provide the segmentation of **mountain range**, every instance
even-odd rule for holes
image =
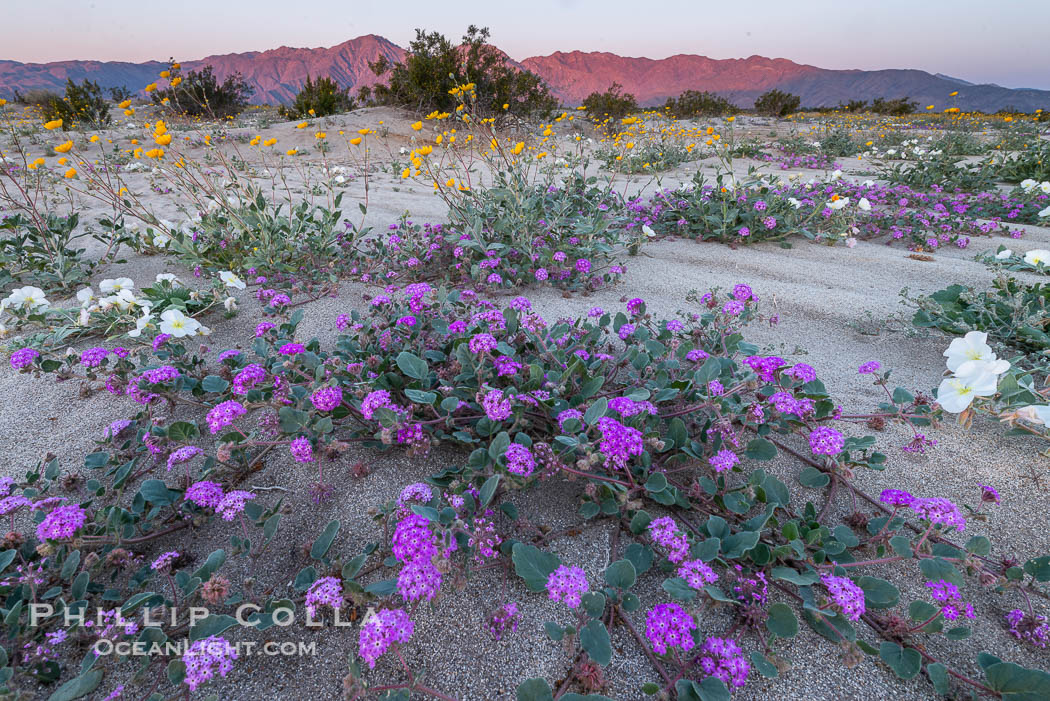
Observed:
[[[571,51],[527,58],[513,63],[539,75],[565,105],[576,106],[591,92],[606,90],[615,81],[643,105],[656,105],[689,89],[719,93],[743,108],[751,105],[759,94],[774,88],[799,95],[804,106],[834,105],[851,100],[908,97],[922,104],[991,112],[1007,107],[1030,112],[1040,108],[1050,108],[1050,90],[1012,89],[990,84],[977,85],[958,78],[911,69],[861,70],[835,70],[758,56],[741,59],[715,59],[685,53],[662,59],[621,56],[613,53]],[[407,51],[378,35],[365,35],[328,48],[278,48],[273,50],[216,55],[182,63],[184,71],[211,65],[219,79],[238,71],[255,90],[252,101],[258,104],[289,103],[307,77],[329,76],[355,93],[358,88],[380,82],[367,65],[381,57],[400,62]],[[17,90],[45,89],[62,92],[67,78],[79,81],[89,78],[106,88],[126,86],[134,90],[154,81],[167,64],[159,61],[141,63],[81,60],[39,63],[0,60],[0,96],[9,97]]]

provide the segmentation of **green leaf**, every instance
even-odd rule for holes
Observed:
[[[918,651],[912,648],[903,648],[899,645],[888,641],[883,641],[879,649],[880,658],[896,673],[898,677],[905,680],[913,678],[922,670],[922,656]]]
[[[533,592],[544,592],[549,575],[560,565],[560,561],[555,555],[540,550],[534,546],[528,545],[519,542],[514,544],[512,551],[512,561],[514,565],[516,574],[524,580],[527,589]]]
[[[608,665],[611,660],[612,654],[611,642],[608,631],[603,623],[599,620],[592,620],[580,630],[580,642],[582,647],[593,661],[602,666]]]
[[[693,600],[697,595],[697,591],[688,585],[685,579],[677,577],[665,579],[662,584],[662,588],[673,598],[680,601],[687,602]]]
[[[581,596],[581,603],[586,614],[592,618],[599,619],[604,612],[607,600],[604,594],[600,592],[587,592]]]
[[[913,557],[913,552],[910,538],[903,535],[897,535],[890,538],[889,542],[895,553],[899,556],[909,558]]]
[[[985,670],[988,686],[1001,694],[1003,701],[1044,701],[1050,697],[1050,674],[1036,669],[1028,669],[1013,663],[1003,662],[990,666]]]
[[[813,467],[807,467],[799,473],[798,479],[801,484],[806,487],[815,489],[827,486],[830,482],[830,476],[827,474]]]
[[[831,616],[824,614],[818,615],[807,609],[803,612],[803,618],[814,631],[829,640],[837,644],[845,640],[852,642],[856,640],[856,631],[843,616]]]
[[[405,389],[404,392],[409,399],[415,403],[427,405],[433,405],[437,398],[437,394],[433,392],[417,390],[418,389]]]
[[[789,639],[798,634],[799,626],[796,615],[788,605],[783,603],[775,603],[768,608],[768,617],[766,621],[766,626],[769,631],[784,639]]]
[[[309,566],[302,569],[297,575],[293,583],[293,587],[298,591],[305,591],[318,579],[316,568]]]
[[[339,520],[334,520],[329,522],[322,533],[314,542],[311,548],[310,554],[311,558],[322,561],[332,544],[341,524]]]
[[[625,558],[631,562],[635,570],[638,575],[643,574],[649,570],[652,565],[654,557],[652,549],[648,546],[640,543],[632,543],[625,551]]]
[[[144,480],[138,494],[147,502],[160,506],[171,505],[180,494],[174,490],[169,489],[165,483],[161,480],[155,479]]]
[[[1050,581],[1050,555],[1046,555],[1038,558],[1033,558],[1025,562],[1024,567],[1024,571],[1036,579],[1037,581],[1044,582]]]
[[[637,572],[632,562],[626,559],[622,559],[610,564],[605,571],[605,578],[608,584],[612,587],[620,589],[628,589],[634,585],[637,579]]]
[[[403,351],[396,357],[396,363],[398,367],[404,374],[413,379],[422,380],[428,375],[428,366],[426,361],[407,351]]]
[[[346,563],[342,568],[341,575],[344,580],[351,580],[358,574],[368,558],[368,554],[366,552],[355,557]]]
[[[991,542],[988,538],[978,535],[970,538],[965,545],[965,549],[969,552],[981,556],[988,556],[991,550]]]
[[[644,486],[647,491],[652,492],[660,492],[667,488],[668,484],[666,476],[661,473],[653,473],[646,482]]]
[[[198,426],[194,423],[183,421],[177,421],[170,425],[167,432],[170,439],[178,443],[188,443],[194,440],[200,436],[200,432]]]
[[[584,415],[584,422],[589,426],[596,424],[599,419],[605,415],[608,407],[608,402],[607,398],[603,397],[593,403],[587,410]]]
[[[201,387],[205,392],[214,393],[220,393],[225,391],[230,385],[228,381],[218,376],[212,375],[207,375],[201,382]]]
[[[519,685],[517,689],[517,701],[553,701],[553,691],[547,681],[541,678],[533,678],[527,680]]]
[[[777,448],[772,442],[764,438],[755,438],[748,443],[744,454],[747,458],[762,461],[767,461],[775,459],[777,455]]]
[[[75,699],[82,698],[96,689],[100,683],[103,677],[103,669],[94,669],[70,680],[57,689],[48,697],[48,701],[71,701]]]
[[[896,606],[900,599],[900,592],[896,587],[886,580],[868,576],[862,576],[854,581],[864,592],[866,608],[887,609]]]
[[[930,581],[934,582],[943,579],[954,584],[958,587],[964,586],[964,581],[960,572],[950,563],[942,558],[937,557],[935,558],[925,558],[919,561],[920,569],[925,577]]]
[[[937,693],[943,695],[947,695],[949,690],[949,682],[947,668],[943,663],[931,663],[926,666],[927,674]]]
[[[776,678],[779,674],[778,668],[763,655],[757,651],[753,651],[750,655],[752,665],[763,677],[770,678]]]
[[[801,572],[791,567],[779,566],[773,568],[771,572],[774,578],[790,582],[800,586],[805,586],[814,584],[821,578],[814,572],[811,571]]]
[[[488,478],[484,483],[480,491],[480,495],[481,507],[487,507],[491,502],[497,490],[501,477],[501,475],[497,474]]]
[[[81,554],[79,550],[76,550],[69,554],[64,562],[60,572],[60,577],[64,580],[69,580],[76,571],[79,566],[81,559]]]
[[[190,640],[195,641],[200,640],[214,635],[218,635],[224,631],[237,624],[237,620],[233,617],[228,615],[217,615],[213,614],[197,622],[190,629]]]

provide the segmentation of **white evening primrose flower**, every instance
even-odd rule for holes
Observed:
[[[135,285],[132,279],[125,277],[114,279],[105,279],[100,284],[100,291],[105,294],[109,295],[116,294],[125,289],[133,289]]]
[[[938,387],[937,400],[944,410],[950,413],[960,413],[968,408],[976,397],[986,397],[994,395],[997,389],[997,376],[987,371],[978,371],[967,375],[945,378]]]
[[[237,308],[237,301],[234,297],[230,296],[224,300],[224,306],[227,311],[233,313]]]
[[[234,273],[231,271],[222,271],[219,275],[222,282],[228,287],[242,290],[246,288],[246,284]]]
[[[95,299],[93,288],[89,286],[78,291],[76,296],[82,307],[87,308]]]
[[[793,197],[789,197],[788,202],[792,205],[795,210],[799,209],[802,205],[801,201]]]
[[[160,329],[162,333],[178,338],[197,335],[201,328],[201,324],[196,320],[186,316],[181,311],[174,309],[167,309],[161,315],[161,320]]]
[[[1035,180],[1030,178],[1023,180],[1020,184],[1020,188],[1025,192],[1029,192],[1040,184]]]
[[[998,260],[1004,260],[1009,258],[1013,255],[1013,251],[1010,249],[1004,249],[995,254],[995,258]]]
[[[849,198],[839,198],[839,199],[829,202],[828,205],[831,209],[836,210],[840,210],[846,206],[849,202]]]
[[[647,237],[651,238],[656,236],[656,234],[647,224],[643,224],[641,230]]]
[[[0,303],[0,310],[9,307],[32,312],[37,311],[42,312],[47,310],[50,306],[50,302],[46,299],[45,294],[42,289],[32,286],[26,286],[16,289]]]
[[[1041,191],[1046,194],[1050,194],[1050,181],[1043,181],[1039,186]]]
[[[171,273],[161,273],[156,276],[155,282],[159,283],[164,282],[169,282],[173,285],[177,284],[178,280],[176,275]]]
[[[857,203],[858,208],[863,211],[871,211],[871,205],[867,198],[862,197]]]
[[[842,177],[843,173],[841,169],[837,169],[831,173],[831,180],[834,181],[839,179]]]
[[[1048,207],[1042,210],[1038,213],[1038,216],[1042,218],[1049,217],[1050,217],[1050,206],[1048,206]]]
[[[1025,263],[1034,266],[1045,266],[1050,265],[1050,250],[1042,249],[1035,249],[1026,253],[1023,259]]]
[[[82,307],[79,312],[77,324],[80,326],[88,326],[90,319],[90,311],[86,307]]]
[[[152,316],[150,312],[149,308],[145,308],[142,316],[136,320],[136,329],[129,331],[127,335],[130,337],[136,338],[140,336],[143,330],[149,326],[152,320]]]
[[[1007,371],[1010,367],[1009,361],[997,359],[996,355],[987,343],[987,333],[975,331],[971,331],[960,339],[954,339],[944,353],[948,369],[958,376],[971,375],[978,373],[986,373],[997,376]]]

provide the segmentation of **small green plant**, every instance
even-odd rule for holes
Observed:
[[[68,78],[63,97],[46,90],[37,90],[18,96],[25,104],[34,105],[40,110],[40,115],[47,121],[61,119],[68,126],[81,124],[97,127],[105,126],[110,123],[109,104],[102,94],[102,90],[96,82],[86,80],[78,85]]]
[[[918,103],[906,97],[891,99],[880,98],[873,99],[870,109],[877,114],[897,116],[901,116],[915,112],[918,107]]]
[[[820,151],[826,155],[834,157],[847,157],[856,155],[860,149],[859,145],[852,139],[848,130],[843,128],[837,128],[826,131],[820,141]]]

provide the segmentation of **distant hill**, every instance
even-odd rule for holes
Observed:
[[[990,84],[979,85],[949,76],[908,69],[872,70],[833,70],[755,55],[744,59],[715,59],[686,53],[662,59],[626,57],[611,53],[574,51],[527,58],[517,64],[541,76],[566,105],[577,105],[591,92],[604,90],[616,81],[645,105],[655,105],[688,89],[716,92],[747,108],[761,92],[775,88],[800,95],[804,106],[834,105],[851,100],[908,97],[923,105],[933,104],[940,108],[954,105],[966,110],[996,111],[1007,106],[1030,112],[1038,108],[1050,109],[1050,90],[1012,89]],[[289,103],[307,76],[330,76],[341,85],[356,89],[379,82],[367,65],[382,56],[396,62],[405,56],[405,50],[378,35],[366,35],[329,48],[280,48],[271,50],[210,56],[181,63],[186,70],[212,64],[219,79],[238,71],[255,90],[254,103]],[[163,62],[131,63],[126,62],[68,61],[39,64],[0,60],[0,95],[10,97],[16,89],[23,92],[37,87],[60,91],[68,78],[78,81],[88,78],[106,87],[126,86],[134,91],[157,79],[157,74],[166,67]],[[949,102],[948,93],[958,90],[959,94]]]

